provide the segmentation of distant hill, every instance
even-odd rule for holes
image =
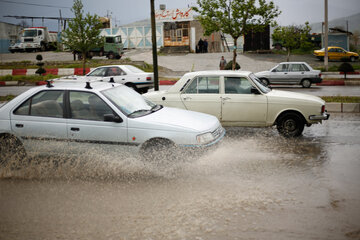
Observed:
[[[342,27],[345,31],[347,28],[346,20],[347,22],[348,20],[348,29],[350,32],[359,31],[360,31],[360,13],[346,17],[336,19],[329,21],[329,28],[338,27]],[[310,24],[310,26],[312,29],[311,33],[321,33],[322,31],[322,23],[320,22],[321,23],[316,23]]]

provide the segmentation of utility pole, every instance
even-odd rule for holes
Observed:
[[[325,17],[324,22],[325,22],[324,26],[325,30],[324,43],[325,52],[324,59],[325,70],[328,71],[328,0],[325,0]]]
[[[154,0],[150,0],[151,8],[151,19],[152,37],[152,42],[153,60],[154,79],[154,90],[157,91],[159,90],[158,70],[157,51],[156,34],[155,15]]]

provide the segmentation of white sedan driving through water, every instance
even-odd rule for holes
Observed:
[[[296,137],[301,135],[305,125],[310,126],[330,118],[325,109],[325,101],[318,97],[310,95],[285,91],[273,90],[263,85],[261,82],[253,73],[245,71],[202,71],[187,73],[174,85],[165,91],[154,92],[150,92],[144,95],[148,99],[156,103],[166,106],[179,108],[206,113],[217,117],[221,122],[223,126],[266,127],[276,125],[280,134],[287,137]]]

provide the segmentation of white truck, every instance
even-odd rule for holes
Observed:
[[[9,51],[13,53],[15,52],[26,51],[30,52],[31,51],[44,51],[49,50],[56,49],[57,37],[57,32],[48,31],[47,27],[30,27],[32,28],[27,28],[23,29],[23,30],[20,42],[10,46]]]

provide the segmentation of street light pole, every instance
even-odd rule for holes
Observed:
[[[157,51],[156,34],[155,15],[154,0],[150,0],[151,6],[151,19],[152,37],[152,44],[153,58],[153,62],[154,80],[154,90],[157,91],[159,90],[158,70]]]
[[[325,30],[324,43],[325,52],[324,59],[325,70],[328,71],[328,0],[325,0],[325,13],[324,26]]]

